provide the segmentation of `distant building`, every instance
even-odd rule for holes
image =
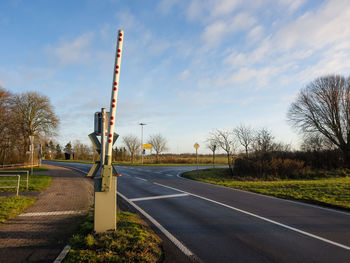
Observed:
[[[66,152],[64,153],[65,157],[65,160],[74,160],[74,154],[76,153],[72,152]]]

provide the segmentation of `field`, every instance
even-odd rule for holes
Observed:
[[[322,179],[302,180],[291,180],[261,181],[257,180],[245,181],[234,179],[231,176],[227,168],[218,168],[216,169],[210,169],[188,172],[183,174],[183,177],[208,183],[210,183],[257,193],[275,196],[281,198],[296,200],[326,206],[350,210],[350,177],[338,177]]]

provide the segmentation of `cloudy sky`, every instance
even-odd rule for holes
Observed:
[[[13,92],[37,91],[49,97],[61,121],[58,140],[62,144],[78,139],[89,144],[87,135],[93,131],[93,115],[103,107],[109,107],[116,42],[118,29],[123,29],[125,33],[117,111],[117,132],[121,135],[134,134],[140,137],[140,122],[148,123],[144,130],[145,139],[151,134],[160,133],[168,139],[171,153],[194,152],[194,142],[200,143],[200,151],[205,152],[205,140],[209,132],[215,129],[231,129],[241,123],[257,128],[265,127],[272,131],[277,140],[297,146],[300,142],[298,134],[286,123],[286,111],[300,89],[317,77],[327,74],[337,74],[350,75],[350,6],[347,0],[320,1],[294,0],[166,0],[160,1],[146,0],[115,0],[47,1],[1,0],[0,5],[0,85]]]

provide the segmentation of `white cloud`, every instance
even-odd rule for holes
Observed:
[[[161,1],[160,1],[157,7],[157,8],[161,13],[165,15],[169,13],[172,8],[177,4],[178,4],[178,0],[163,0]]]
[[[56,58],[61,65],[78,64],[84,63],[91,57],[90,48],[91,43],[94,33],[85,33],[69,41],[64,41],[60,43],[56,46],[48,46],[46,49],[46,53]]]
[[[190,71],[187,69],[185,70],[179,74],[178,79],[183,80],[184,80],[188,79],[190,75]]]
[[[231,19],[227,20],[217,20],[205,27],[204,31],[202,35],[202,38],[207,44],[212,45],[221,41],[224,35],[246,30],[256,23],[255,18],[246,13],[240,13]]]

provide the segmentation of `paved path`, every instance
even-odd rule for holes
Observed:
[[[91,204],[93,192],[93,187],[92,180],[83,177],[81,173],[61,167],[46,165],[49,170],[41,173],[49,175],[53,177],[51,185],[47,190],[40,193],[36,203],[22,214],[14,219],[10,220],[4,225],[0,226],[0,262],[4,262],[8,263],[15,262],[53,262],[66,244],[70,236],[76,231],[79,220],[87,211]]]

